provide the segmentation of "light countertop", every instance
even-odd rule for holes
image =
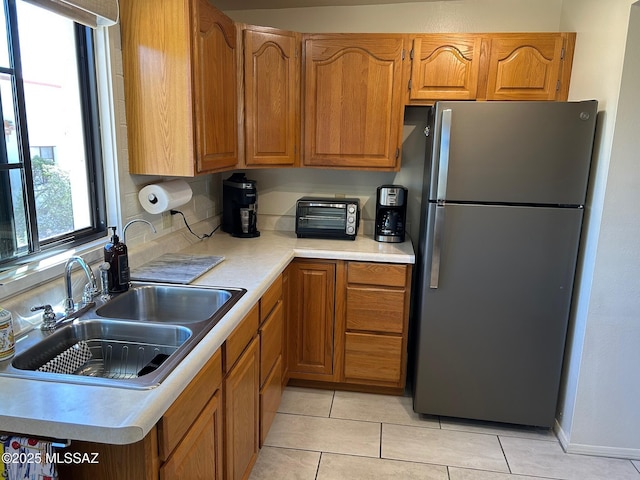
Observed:
[[[273,281],[286,267],[294,257],[415,264],[414,252],[410,240],[400,244],[377,243],[369,236],[358,236],[355,241],[333,240],[299,239],[291,232],[263,231],[259,238],[238,239],[224,233],[217,233],[211,238],[195,244],[180,252],[224,256],[224,261],[192,283],[201,285],[244,288],[248,291],[223,318],[194,348],[188,355],[158,387],[147,390],[137,390],[99,386],[68,384],[0,376],[0,431],[56,438],[116,444],[126,444],[142,440],[212,355],[255,304]]]

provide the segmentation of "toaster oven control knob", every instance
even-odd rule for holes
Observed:
[[[350,218],[349,216],[347,220],[348,222],[349,223],[353,223],[355,222],[355,218],[350,216]]]
[[[350,224],[347,228],[347,233],[350,234],[354,234],[355,230],[353,226],[351,225]]]
[[[355,205],[349,205],[348,209],[348,213],[350,214],[354,214],[356,213],[356,209]]]

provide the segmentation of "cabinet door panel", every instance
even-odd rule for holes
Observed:
[[[274,364],[282,352],[283,322],[283,313],[282,302],[279,302],[275,309],[261,328],[260,335],[260,385],[263,385]]]
[[[564,40],[562,34],[551,33],[547,34],[496,36],[492,37],[491,41],[487,88],[487,100],[555,100],[557,95],[557,89],[560,78]]]
[[[278,357],[274,367],[267,378],[260,394],[260,446],[263,445],[277,412],[282,395],[282,364],[281,357]]]
[[[419,36],[414,39],[411,73],[411,79],[410,100],[471,100],[476,98],[480,60],[481,35],[452,35],[434,34]]]
[[[222,473],[222,425],[220,392],[218,391],[211,399],[199,417],[189,430],[180,444],[160,469],[160,480],[219,480],[223,478]]]
[[[248,166],[270,165],[293,166],[297,165],[299,130],[299,58],[297,54],[299,40],[297,34],[289,32],[259,31],[249,29],[244,31],[244,96],[245,100],[246,162]]]
[[[292,291],[291,302],[289,365],[290,376],[299,378],[299,374],[317,374],[318,378],[331,376],[333,372],[334,305],[335,301],[335,263],[293,262],[290,274],[290,279]]]
[[[224,412],[225,432],[225,479],[230,480],[237,480],[247,477],[256,460],[258,451],[259,405],[259,344],[256,337],[242,355],[225,380],[224,394],[225,400]]]
[[[402,378],[402,352],[403,338],[398,336],[353,333],[347,332],[345,336],[345,366],[344,371],[346,382],[367,383],[384,382],[393,386],[399,385]]]
[[[196,124],[197,165],[198,173],[235,166],[238,160],[237,147],[238,138],[237,131],[237,90],[236,67],[236,32],[234,22],[212,7],[207,0],[197,0],[194,40],[194,99]]]
[[[400,165],[398,155],[401,142],[404,105],[402,99],[402,69],[403,37],[397,36],[350,35],[314,35],[305,41],[305,165],[317,166],[394,169]]]

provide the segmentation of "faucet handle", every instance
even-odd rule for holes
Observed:
[[[85,304],[92,302],[93,298],[97,296],[99,292],[96,284],[90,282],[85,285],[83,291],[82,303]]]
[[[56,321],[57,317],[50,304],[46,304],[44,305],[31,307],[30,311],[35,312],[40,310],[44,310],[42,317],[42,322],[41,329],[48,330],[54,328]]]

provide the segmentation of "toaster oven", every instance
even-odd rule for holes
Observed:
[[[310,238],[343,239],[355,240],[358,229],[360,215],[359,200],[355,198],[336,198],[302,197],[296,202],[296,233],[299,238]]]

